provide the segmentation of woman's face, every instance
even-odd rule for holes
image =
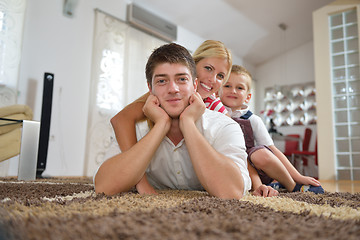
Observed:
[[[229,67],[227,60],[222,58],[211,57],[209,58],[205,58],[199,61],[196,66],[198,84],[197,91],[201,96],[204,99],[215,93],[220,89],[222,82],[226,75],[228,71]]]

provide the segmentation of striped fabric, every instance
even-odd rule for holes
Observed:
[[[203,100],[206,106],[209,110],[220,112],[224,114],[226,114],[228,112],[222,103],[220,99],[221,98],[217,98],[213,95],[211,95]]]

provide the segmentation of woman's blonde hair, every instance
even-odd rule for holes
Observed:
[[[229,65],[228,70],[224,79],[223,82],[226,82],[230,74],[230,72],[232,64],[232,55],[229,49],[227,49],[223,43],[219,41],[211,40],[206,40],[197,48],[193,55],[194,60],[196,64],[203,59],[213,57],[226,59]]]

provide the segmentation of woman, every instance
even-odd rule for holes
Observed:
[[[202,43],[193,55],[196,65],[198,85],[197,91],[203,99],[205,104],[208,109],[218,111],[226,114],[227,112],[219,99],[215,95],[222,85],[222,82],[227,80],[230,74],[232,63],[232,57],[230,52],[221,41],[207,40]],[[111,123],[114,129],[117,141],[122,152],[124,152],[132,147],[137,142],[135,126],[136,122],[146,119],[142,109],[149,94],[148,92],[141,97],[127,106],[111,119]],[[152,186],[147,182],[145,174],[144,176],[136,186],[137,190],[140,194],[156,194],[156,192]]]

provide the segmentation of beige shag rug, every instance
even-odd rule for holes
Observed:
[[[206,192],[192,191],[159,191],[159,195],[140,195],[135,191],[109,197],[102,194],[95,194],[90,179],[41,179],[30,182],[23,182],[8,178],[0,180],[0,239],[154,239],[270,239],[317,239],[359,239],[360,233],[360,194],[340,193],[327,193],[320,195],[309,193],[280,193],[280,196],[271,198],[255,197],[249,194],[240,200],[223,200],[209,196]]]

